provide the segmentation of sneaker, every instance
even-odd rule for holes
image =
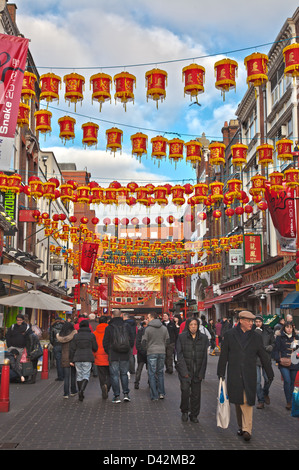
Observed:
[[[188,413],[182,413],[182,414],[181,418],[183,422],[187,422],[188,420]]]
[[[107,384],[104,384],[102,387],[102,397],[103,399],[107,399],[108,397],[108,389]]]
[[[165,395],[161,394],[159,396],[160,399],[164,399],[165,397]]]
[[[112,403],[120,403],[121,401],[119,397],[120,396],[115,396],[114,398],[113,396]]]
[[[64,395],[63,397],[64,399],[68,399],[70,397],[68,395]]]
[[[124,401],[130,401],[130,398],[128,394],[124,394]]]

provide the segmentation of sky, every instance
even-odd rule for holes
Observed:
[[[139,184],[167,182],[174,184],[195,183],[196,176],[193,168],[183,160],[176,166],[167,161],[162,161],[159,167],[151,157],[150,139],[158,135],[163,135],[169,139],[178,137],[187,142],[204,134],[210,140],[222,140],[221,129],[225,122],[235,118],[235,112],[247,88],[244,58],[254,52],[268,53],[287,17],[291,17],[298,6],[298,0],[289,0],[285,4],[279,0],[253,0],[249,2],[212,0],[208,2],[197,0],[153,0],[149,2],[142,0],[90,0],[86,2],[75,0],[23,0],[17,3],[17,24],[22,34],[30,40],[30,49],[39,73],[53,72],[62,77],[67,73],[76,72],[85,77],[84,101],[75,107],[65,102],[63,82],[59,103],[52,103],[49,108],[52,113],[52,134],[45,139],[39,138],[42,150],[52,150],[58,162],[75,162],[78,170],[86,169],[91,175],[91,179],[104,186],[115,180],[125,184],[133,180]],[[126,71],[136,76],[135,103],[128,103],[125,111],[121,103],[114,101],[114,86],[112,90],[112,101],[104,103],[100,113],[98,103],[92,104],[89,76],[102,71],[112,76],[119,72]],[[205,67],[205,90],[198,98],[200,107],[183,94],[182,68],[194,62]],[[224,101],[220,91],[215,88],[214,62],[226,57],[238,61],[238,69],[236,90],[229,90]],[[145,73],[155,67],[165,70],[168,75],[165,100],[156,107],[156,102],[146,99]],[[74,142],[62,143],[59,137],[58,119],[64,115],[70,115],[76,119],[76,138]],[[114,156],[106,148],[106,129],[114,126],[120,128],[124,133],[122,153]],[[92,121],[99,125],[99,140],[97,148],[83,149],[81,124]],[[131,153],[130,136],[140,131],[148,135],[148,155],[142,157],[141,164]]]

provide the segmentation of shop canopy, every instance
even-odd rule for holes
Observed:
[[[299,291],[293,291],[288,294],[280,305],[280,308],[283,309],[295,309],[299,308]]]
[[[264,285],[273,284],[279,282],[288,282],[292,283],[296,282],[296,276],[295,278],[296,270],[296,261],[295,260],[289,262],[281,269],[271,277],[260,282],[258,283]]]
[[[227,303],[232,301],[238,296],[243,293],[250,290],[252,286],[250,285],[251,286],[244,287],[240,289],[230,291],[206,301],[205,301],[204,305],[205,309],[212,308],[213,304]]]

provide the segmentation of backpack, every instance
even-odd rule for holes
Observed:
[[[130,347],[129,334],[128,330],[125,324],[121,325],[112,325],[114,330],[113,333],[112,346],[111,346],[113,351],[120,353],[126,353],[130,351]]]

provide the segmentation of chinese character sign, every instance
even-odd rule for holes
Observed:
[[[263,262],[262,244],[262,240],[261,235],[245,234],[244,235],[244,260],[245,264],[258,264]]]
[[[86,283],[90,282],[95,262],[97,256],[98,248],[99,245],[95,243],[90,243],[84,242],[82,247],[81,268],[81,282],[86,282]]]
[[[16,128],[23,81],[28,49],[28,39],[4,34],[0,34],[0,165],[2,170],[9,170],[12,151],[13,140],[15,135]]]

